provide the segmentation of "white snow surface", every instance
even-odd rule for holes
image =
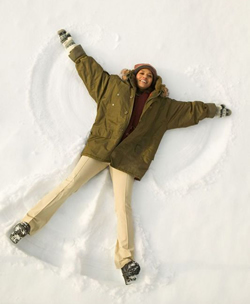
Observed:
[[[2,304],[30,303],[41,304],[97,303],[244,304],[250,303],[250,143],[250,111],[248,98],[250,85],[249,67],[250,63],[250,2],[246,0],[160,0],[156,1],[86,0],[57,1],[0,0],[1,43],[0,164],[0,232],[0,300]],[[46,226],[33,236],[27,236],[16,246],[7,239],[11,229],[39,199],[66,178],[77,162],[95,117],[96,106],[79,77],[72,62],[59,42],[56,31],[65,27],[77,42],[110,73],[117,74],[124,68],[133,68],[135,63],[148,62],[155,67],[170,91],[170,97],[178,100],[223,103],[232,109],[233,115],[225,119],[207,119],[190,128],[173,130],[166,133],[149,170],[141,182],[135,181],[132,206],[135,228],[136,260],[140,263],[142,270],[137,282],[130,286],[125,286],[120,270],[116,269],[113,261],[116,238],[116,222],[112,186],[108,170],[104,171],[68,199]]]

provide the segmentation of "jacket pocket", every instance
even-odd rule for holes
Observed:
[[[154,154],[155,154],[152,148],[151,148],[145,144],[141,143],[143,144],[138,144],[136,145],[134,150],[136,154],[140,156],[140,157],[145,163],[149,164],[154,158]]]

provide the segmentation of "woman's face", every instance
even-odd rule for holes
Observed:
[[[136,75],[137,85],[139,89],[144,90],[150,87],[153,81],[153,76],[152,72],[148,69],[141,69]]]

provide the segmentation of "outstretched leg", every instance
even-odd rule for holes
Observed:
[[[57,187],[42,198],[26,215],[21,221],[29,224],[30,228],[29,234],[32,235],[44,226],[59,208],[68,197],[79,189],[83,185],[93,177],[109,165],[109,163],[101,162],[86,156],[82,156],[74,169],[67,179],[64,181]]]
[[[115,209],[117,217],[117,241],[115,251],[115,264],[118,269],[121,269],[126,285],[128,285],[135,281],[140,271],[140,267],[138,263],[134,261],[134,233],[133,224],[131,203],[132,191],[134,181],[134,177],[126,173],[116,169],[110,166],[110,173],[112,178],[113,184],[114,193],[115,201]]]
[[[115,264],[118,269],[122,268],[125,265],[133,259],[134,249],[134,235],[132,214],[131,201],[134,178],[130,175],[126,173],[116,169],[110,166],[110,172],[113,184],[114,195],[115,201],[115,210],[117,218],[117,240],[115,252]]]

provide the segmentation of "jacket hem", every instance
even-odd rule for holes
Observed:
[[[91,158],[102,162],[106,162],[110,164],[110,166],[116,169],[126,173],[132,176],[137,180],[140,181],[142,177],[140,177],[136,176],[136,174],[128,170],[125,170],[122,168],[117,167],[112,164],[111,165],[111,160],[104,160],[98,157],[94,156],[93,155],[88,153],[83,152],[82,151],[81,156],[87,156]]]
[[[110,163],[110,159],[108,160],[102,159],[98,157],[94,156],[93,155],[88,153],[83,152],[82,151],[81,156],[85,155],[83,156],[87,156],[93,159],[103,162]]]
[[[139,181],[140,181],[142,177],[138,177],[134,172],[127,170],[122,169],[124,168],[119,168],[118,166],[114,166],[111,162],[110,166],[118,170],[128,174],[134,177],[134,179],[138,180]]]

